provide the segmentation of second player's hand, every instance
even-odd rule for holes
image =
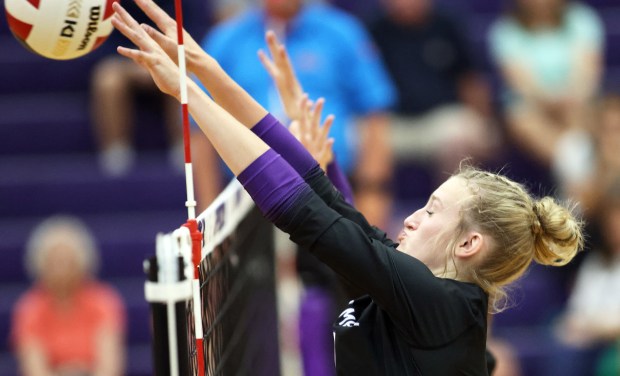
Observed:
[[[273,31],[267,31],[265,38],[271,58],[262,50],[258,51],[259,58],[265,68],[275,83],[281,99],[287,116],[292,120],[300,120],[302,115],[299,104],[303,96],[303,89],[297,78],[288,54],[284,45],[280,43]]]
[[[299,105],[301,115],[299,120],[293,121],[289,129],[294,136],[299,140],[319,164],[324,171],[333,159],[333,139],[329,137],[329,132],[334,119],[333,115],[328,116],[321,126],[321,116],[324,104],[324,99],[320,98],[315,105],[304,94]]]

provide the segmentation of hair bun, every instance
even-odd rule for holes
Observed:
[[[559,266],[567,264],[575,255],[583,245],[582,222],[573,215],[572,210],[556,203],[554,199],[547,196],[533,203],[533,221],[531,226],[534,237],[534,260],[541,264]]]
[[[531,226],[532,233],[536,236],[542,233],[542,226],[540,220],[540,218],[538,212],[537,203],[534,203],[534,204],[532,208],[534,213],[534,217],[533,222]]]

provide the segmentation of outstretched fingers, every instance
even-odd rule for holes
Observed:
[[[280,44],[275,34],[272,30],[268,30],[265,35],[265,39],[267,43],[267,46],[272,57],[276,58],[277,53],[277,49]]]
[[[149,19],[151,19],[164,34],[168,35],[175,32],[176,28],[176,21],[173,19],[152,0],[135,0],[135,2],[142,11],[146,14]]]
[[[289,128],[291,132],[304,146],[319,163],[324,170],[329,163],[333,160],[333,146],[334,140],[329,137],[329,132],[334,120],[334,115],[329,115],[322,124],[320,123],[322,111],[324,106],[324,99],[320,98],[315,104],[309,99],[307,94],[303,94],[301,99],[298,104],[300,115],[299,119],[294,120]]]
[[[319,98],[316,103],[312,109],[310,113],[310,120],[313,125],[312,127],[313,137],[318,136],[320,129],[320,122],[323,108],[325,102],[324,98]]]
[[[259,59],[264,67],[265,69],[273,80],[277,79],[278,72],[277,68],[273,62],[267,55],[263,50],[259,50],[258,53]]]
[[[297,79],[294,70],[285,46],[279,41],[275,33],[271,30],[266,32],[266,40],[270,53],[273,58],[273,62],[278,68],[288,83],[291,84]]]
[[[133,60],[137,63],[141,65],[144,65],[143,53],[141,51],[120,46],[117,46],[117,51],[120,55],[124,56]]]
[[[272,30],[268,30],[265,35],[265,37],[269,51],[274,60],[275,64],[281,68],[285,67],[281,64],[285,62],[286,51],[283,45],[278,39],[276,35]]]
[[[139,48],[144,51],[148,51],[152,48],[151,44],[152,40],[146,32],[142,29],[138,23],[118,2],[113,2],[113,8],[115,12],[111,19],[113,26],[129,39],[133,43]]]
[[[302,143],[306,144],[310,143],[314,140],[313,136],[313,132],[312,128],[313,124],[311,120],[311,111],[313,106],[313,102],[309,99],[307,94],[303,94],[300,107],[301,111],[300,128],[302,139]]]
[[[274,82],[277,88],[287,116],[291,119],[301,120],[302,114],[302,110],[299,106],[300,100],[303,94],[303,90],[296,76],[287,52],[284,46],[280,42],[273,31],[270,30],[265,33],[265,38],[269,53],[259,50],[258,55],[261,62]]]
[[[176,41],[159,31],[149,25],[145,24],[141,24],[142,29],[155,41],[172,60],[176,63],[178,63],[178,46]]]
[[[332,125],[335,119],[335,116],[331,113],[325,120],[323,124],[320,129],[319,136],[320,139],[327,140],[328,143],[330,139],[332,144],[333,144],[334,140],[329,138],[328,136]]]

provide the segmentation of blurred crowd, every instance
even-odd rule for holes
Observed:
[[[536,335],[543,336],[549,345],[535,372],[546,375],[620,375],[620,103],[620,88],[603,87],[607,34],[598,9],[586,2],[563,0],[526,0],[488,1],[493,18],[481,36],[471,32],[475,10],[462,10],[468,5],[436,0],[312,1],[308,0],[212,1],[213,20],[193,22],[196,37],[234,79],[283,122],[288,122],[270,77],[258,61],[257,50],[265,49],[264,32],[271,28],[285,45],[301,82],[311,98],[326,98],[324,113],[337,115],[332,128],[335,156],[352,182],[356,205],[375,225],[395,231],[401,226],[392,219],[415,204],[425,201],[433,187],[465,159],[485,168],[502,169],[513,178],[574,203],[588,225],[588,248],[573,266],[562,271],[562,291],[547,291],[567,298],[548,321],[520,324],[543,327]],[[76,367],[81,372],[94,374],[94,365],[105,361],[110,375],[122,372],[123,307],[112,292],[92,281],[90,261],[77,269],[73,260],[52,266],[72,271],[79,275],[54,282],[53,267],[46,276],[38,270],[39,260],[51,252],[69,257],[73,248],[94,253],[85,242],[60,243],[61,233],[83,228],[65,218],[46,225],[46,231],[57,231],[43,247],[43,234],[28,249],[27,263],[36,283],[15,308],[14,341],[24,375],[43,366]],[[170,163],[182,167],[182,146],[178,109],[156,94],[153,85],[135,66],[112,54],[97,65],[92,78],[92,122],[97,130],[100,167],[111,179],[131,173],[135,152],[132,145],[133,97],[146,91],[168,124]],[[37,331],[38,320],[25,313],[33,305],[43,312],[38,321],[50,314],[61,325],[79,309],[68,303],[78,299],[81,289],[95,289],[106,298],[113,312],[102,312],[98,323],[89,315],[88,329],[69,331],[82,339],[66,339],[80,344],[87,335],[97,339],[79,347],[84,354],[63,355],[59,345]],[[221,165],[201,132],[191,132],[198,208],[205,209],[231,176]],[[310,260],[300,261],[305,291],[300,314],[307,315],[302,321],[328,322],[339,304],[332,301],[330,277]],[[516,342],[507,328],[496,328],[488,344],[498,359],[496,375],[532,374],[521,344]],[[299,327],[301,359],[306,375],[331,375],[331,331],[326,327],[327,338],[313,338],[309,328]],[[396,169],[407,171],[406,181],[391,181]]]

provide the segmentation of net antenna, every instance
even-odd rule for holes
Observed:
[[[198,362],[197,366],[199,375],[204,375],[204,362],[203,335],[200,294],[199,267],[201,256],[201,235],[198,229],[196,218],[196,203],[194,195],[193,174],[192,167],[190,141],[190,130],[188,104],[186,59],[185,54],[183,19],[182,0],[175,0],[175,12],[178,52],[177,50],[180,79],[180,86],[182,117],[184,148],[185,170],[186,188],[187,199],[185,204],[188,212],[188,221],[186,226],[190,229],[193,241],[192,254],[193,273],[192,288],[193,301],[194,333],[196,341],[196,355]]]
[[[186,188],[187,199],[185,204],[188,211],[188,221],[196,218],[195,210],[196,204],[194,195],[193,178],[190,142],[190,130],[188,104],[187,76],[183,29],[182,0],[175,0],[175,15],[177,27],[178,60],[180,79],[180,90],[181,98],[182,118],[184,149]]]

